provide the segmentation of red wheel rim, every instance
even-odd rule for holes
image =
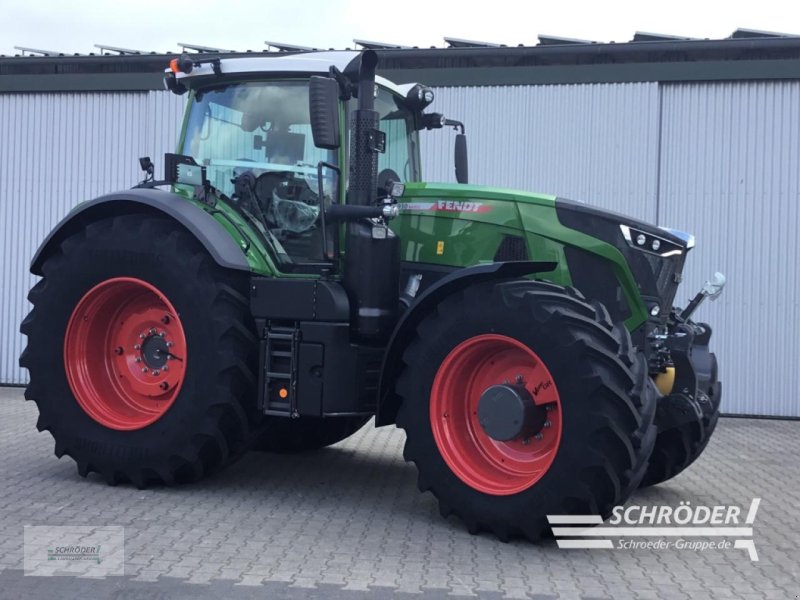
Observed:
[[[95,286],[79,301],[68,322],[64,346],[64,363],[68,383],[79,405],[92,419],[109,428],[119,430],[137,430],[152,424],[164,415],[178,396],[184,379],[186,366],[186,343],[184,331],[177,312],[163,293],[149,283],[134,278],[120,277],[107,280]]]
[[[529,488],[542,478],[553,463],[562,435],[562,411],[557,387],[547,367],[535,352],[518,340],[503,335],[487,334],[469,338],[455,347],[440,365],[432,387],[430,402],[430,417],[433,435],[441,455],[454,474],[473,489],[492,495],[511,495]],[[539,433],[526,439],[518,439],[502,442],[488,436],[478,421],[478,403],[482,393],[491,385],[515,382],[525,387],[532,397],[534,404],[547,408],[547,421]]]

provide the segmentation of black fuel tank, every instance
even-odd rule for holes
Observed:
[[[388,337],[397,321],[399,304],[400,240],[387,226],[363,219],[347,224],[346,250],[344,264],[344,285],[350,298],[352,332],[359,337],[378,340]]]

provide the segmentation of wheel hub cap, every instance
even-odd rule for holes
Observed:
[[[165,338],[160,333],[148,336],[141,345],[141,354],[145,365],[151,369],[162,369],[167,362],[169,355],[169,351]]]
[[[491,386],[484,391],[480,398],[478,405],[478,421],[483,430],[491,439],[499,441],[508,441],[516,439],[528,439],[541,431],[547,419],[547,411],[545,407],[536,405],[530,392],[522,385],[499,384]]]

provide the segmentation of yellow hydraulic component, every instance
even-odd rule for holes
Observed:
[[[656,386],[663,396],[670,394],[673,388],[675,380],[675,367],[667,367],[665,373],[660,373],[653,378]]]

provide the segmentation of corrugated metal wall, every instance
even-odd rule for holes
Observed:
[[[698,312],[698,319],[708,321],[715,329],[713,343],[721,362],[721,373],[724,383],[724,411],[738,413],[800,416],[800,402],[795,374],[800,360],[800,277],[797,270],[800,263],[800,209],[800,81],[783,82],[679,84],[663,85],[659,222],[685,227],[697,234],[697,248],[690,254],[679,301],[683,301],[717,268],[728,276],[729,285],[718,302],[706,304]]]
[[[579,200],[584,200],[650,221],[655,220],[658,158],[658,85],[654,83],[596,84],[529,86],[493,86],[458,88],[440,88],[436,90],[435,110],[465,123],[470,155],[470,179],[472,183],[531,190]],[[454,181],[453,160],[454,134],[445,129],[422,133],[424,178],[433,181]]]
[[[800,146],[800,82],[738,83],[704,84],[615,84],[438,88],[435,109],[465,122],[470,143],[470,178],[474,183],[526,189],[569,197],[696,233],[699,244],[690,256],[679,300],[683,303],[716,268],[725,272],[731,282],[720,302],[701,307],[698,317],[715,325],[714,347],[720,357],[725,385],[725,412],[800,416],[800,407],[791,378],[786,376],[800,360],[796,319],[800,286],[795,266],[800,259],[800,244],[797,240]],[[3,254],[0,317],[0,382],[23,383],[27,374],[16,366],[23,342],[17,326],[28,309],[24,296],[35,279],[26,272],[30,257],[45,234],[77,201],[130,185],[140,178],[136,158],[146,154],[157,158],[173,147],[184,99],[165,92],[133,94],[34,94],[0,95],[0,221]],[[444,130],[423,133],[423,158],[427,180],[453,181],[452,158],[454,133]]]
[[[18,332],[19,324],[29,309],[25,294],[36,280],[27,269],[36,247],[57,222],[78,202],[117,189],[129,187],[141,178],[137,157],[145,155],[157,157],[174,148],[185,98],[162,92],[136,93],[27,94],[0,94],[0,243],[3,251],[0,269],[0,383],[24,383],[28,372],[19,368],[17,362],[25,340]]]

